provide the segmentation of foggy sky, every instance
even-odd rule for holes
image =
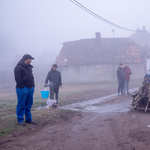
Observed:
[[[76,6],[68,0],[0,0],[0,33],[5,34],[14,46],[15,44],[15,49],[21,56],[25,53],[29,53],[36,56],[39,54],[38,59],[41,55],[43,58],[46,52],[48,55],[56,57],[62,46],[63,42],[76,40],[88,38],[92,38],[95,36],[95,32],[101,32],[102,37],[112,37],[112,29],[115,29],[115,37],[127,37],[133,33],[116,28],[109,25],[91,16]],[[150,20],[149,16],[150,12],[149,5],[150,7],[150,0],[77,0],[81,3],[90,9],[104,18],[118,25],[134,30],[138,28],[136,27],[142,28],[143,25],[145,25],[146,29],[150,29]]]

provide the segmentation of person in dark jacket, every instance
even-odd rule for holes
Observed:
[[[58,103],[58,99],[59,87],[62,88],[61,73],[60,72],[55,69],[57,69],[57,65],[56,64],[52,64],[54,65],[52,66],[51,71],[48,72],[45,82],[45,87],[47,84],[49,80],[50,82],[50,99],[54,99],[54,92],[55,94],[55,98],[57,102],[57,106],[59,106]]]
[[[130,75],[132,74],[131,70],[128,65],[128,63],[126,63],[124,68],[125,80],[124,89],[124,93],[125,95],[125,90],[127,87],[127,94],[131,94],[129,92],[129,87]]]
[[[26,53],[20,61],[19,61],[17,65],[14,69],[14,73],[16,84],[16,91],[18,100],[17,102],[17,106],[16,110],[17,116],[18,125],[20,125],[25,126],[24,121],[24,114],[25,116],[25,122],[28,123],[33,124],[35,125],[36,123],[32,121],[31,108],[33,104],[33,97],[35,84],[34,83],[34,78],[32,72],[32,68],[34,67],[30,64],[32,59],[34,59],[31,55],[27,54]]]
[[[121,63],[120,62],[119,68],[117,70],[118,86],[118,95],[120,95],[120,91],[121,91],[121,95],[123,95],[123,90],[125,81],[125,77],[123,68],[123,64]]]
[[[144,78],[144,80],[147,78],[149,78],[149,83],[150,81],[150,69],[149,69]]]

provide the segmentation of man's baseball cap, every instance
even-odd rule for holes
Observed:
[[[118,64],[121,65],[123,65],[123,63]]]
[[[34,59],[30,54],[26,54],[23,56],[23,60],[29,59],[34,60]]]

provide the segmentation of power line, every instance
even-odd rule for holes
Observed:
[[[113,23],[103,18],[89,9],[80,3],[75,0],[70,0],[71,2],[77,6],[91,15],[104,22],[112,26],[114,26],[121,29],[129,31],[136,32],[138,31],[136,30],[128,29],[126,28]],[[142,32],[144,31],[140,30],[137,32]]]
[[[99,17],[91,12],[84,8],[80,5],[79,5],[73,1],[71,0],[70,1],[85,11],[95,17],[99,19],[100,19]],[[105,20],[103,19],[100,20],[103,20],[105,23]]]
[[[133,30],[122,27],[115,24],[101,17],[87,8],[75,0],[69,0],[77,6],[80,7],[80,8],[88,13],[93,16],[97,18],[98,19],[99,19],[108,24],[122,29],[135,32],[137,30]]]

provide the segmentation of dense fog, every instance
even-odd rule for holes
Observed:
[[[24,54],[30,54],[36,59],[31,63],[34,67],[33,72],[34,70],[35,79],[37,84],[43,84],[48,71],[50,70],[51,66],[54,62],[62,47],[62,43],[81,39],[92,38],[94,37],[95,32],[101,32],[102,37],[113,37],[112,28],[115,31],[114,36],[117,37],[126,37],[130,36],[134,32],[130,32],[113,27],[95,18],[82,10],[76,6],[68,0],[27,0],[23,1],[17,0],[1,0],[0,3],[0,86],[5,87],[10,86],[14,86],[15,84],[13,71],[16,64],[21,59]],[[150,4],[149,0],[128,0],[124,1],[116,0],[93,0],[89,1],[85,0],[79,0],[79,2],[83,4],[90,9],[104,18],[118,25],[131,29],[135,30],[138,28],[142,28],[143,25],[146,26],[146,29],[150,29],[150,22],[148,16],[150,12],[149,8]]]

